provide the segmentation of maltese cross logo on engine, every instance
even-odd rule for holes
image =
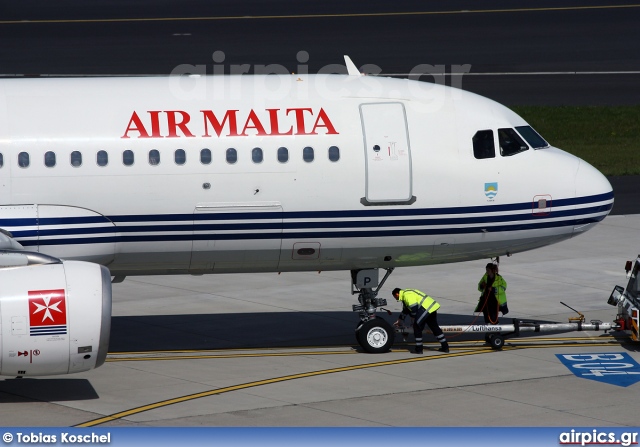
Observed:
[[[55,290],[47,290],[29,291],[28,295],[29,301],[30,335],[52,335],[67,334],[67,328],[66,298],[64,288]]]

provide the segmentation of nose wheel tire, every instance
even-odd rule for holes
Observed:
[[[381,318],[376,318],[360,323],[356,330],[356,338],[361,347],[368,353],[382,353],[387,352],[390,350],[394,340],[395,332],[391,326],[391,325]]]

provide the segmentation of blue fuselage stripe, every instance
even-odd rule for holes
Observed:
[[[0,228],[10,228],[15,238],[25,246],[157,241],[276,239],[317,239],[328,238],[413,236],[478,233],[482,231],[495,232],[516,231],[580,225],[602,220],[612,207],[612,202],[602,204],[597,202],[612,200],[613,192],[601,195],[571,199],[555,200],[549,213],[537,213],[530,203],[448,208],[345,211],[214,213],[80,217],[69,217],[34,219],[0,219]],[[554,211],[560,207],[587,203],[599,203],[595,206]],[[49,226],[66,226],[66,228],[46,228]],[[520,210],[519,214],[503,214]],[[327,220],[323,219],[358,219],[354,220]],[[20,227],[32,227],[22,231]],[[89,224],[101,226],[80,226]]]
[[[153,235],[125,235],[101,237],[68,238],[32,240],[20,241],[25,246],[63,245],[84,244],[136,242],[200,241],[207,240],[255,240],[350,238],[363,237],[372,238],[410,236],[420,236],[479,233],[484,229],[476,227],[455,228],[449,227],[447,228],[434,228],[367,231],[346,231],[324,232],[320,231],[283,233],[279,232],[230,233],[200,234],[169,234],[165,233]],[[605,216],[598,217],[574,219],[569,220],[498,226],[492,226],[485,229],[491,233],[548,229],[600,222]]]

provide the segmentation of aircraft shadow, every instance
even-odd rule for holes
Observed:
[[[121,316],[112,318],[112,325],[109,352],[155,351],[170,350],[205,350],[228,349],[351,345],[359,349],[355,336],[355,330],[359,323],[358,317],[351,311],[340,312],[328,311],[303,313],[299,312],[251,313],[243,314],[204,314],[148,316]],[[476,318],[472,315],[439,314],[439,325],[456,325],[483,324],[482,316]],[[463,334],[448,333],[447,337],[455,341],[484,340],[484,333]],[[380,311],[378,315],[390,323],[394,322],[397,315],[389,316]],[[430,344],[436,341],[430,333],[425,336],[425,343]],[[395,342],[396,347],[402,346],[402,336],[397,334]],[[525,332],[520,337],[540,336],[544,334]],[[413,342],[413,331],[408,327],[408,343]],[[512,324],[512,318],[500,318],[502,324]],[[552,322],[547,320],[526,320],[541,323]]]
[[[0,380],[0,404],[5,403],[53,402],[60,401],[73,401],[97,399],[100,397],[87,379],[58,378],[53,379],[45,378],[14,378],[12,379]]]

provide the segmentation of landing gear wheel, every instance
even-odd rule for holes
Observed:
[[[356,330],[356,338],[361,347],[367,352],[372,353],[382,353],[387,352],[390,350],[394,340],[395,332],[389,323],[388,323],[383,319],[377,317],[360,324]]]
[[[498,334],[490,334],[489,337],[488,341],[490,345],[493,350],[501,350],[504,345],[504,338],[502,335]]]
[[[365,322],[361,321],[358,321],[356,327],[355,335],[358,343],[361,347],[364,347],[363,343],[360,338],[362,333],[361,329]],[[379,316],[374,316],[373,318],[377,321],[382,323],[386,323],[386,320]],[[393,327],[392,330],[393,332]]]

